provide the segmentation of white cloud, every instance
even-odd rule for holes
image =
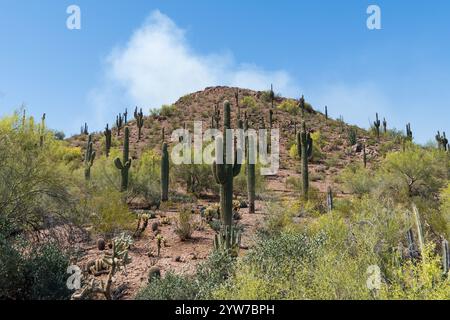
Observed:
[[[167,16],[157,11],[153,11],[141,27],[135,31],[125,46],[115,48],[107,58],[104,81],[100,86],[92,91],[89,97],[97,112],[98,121],[104,121],[104,111],[121,111],[125,105],[137,105],[147,108],[160,106],[167,103],[172,103],[185,94],[204,89],[209,86],[221,85],[236,86],[258,90],[267,89],[272,82],[279,93],[294,96],[299,94],[299,88],[287,72],[282,70],[274,71],[268,71],[250,64],[237,64],[230,53],[225,54],[215,53],[204,55],[195,52],[190,46],[185,36],[185,31],[179,27]]]

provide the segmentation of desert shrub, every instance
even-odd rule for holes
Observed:
[[[177,112],[178,111],[176,106],[174,105],[163,105],[160,110],[159,113],[160,116],[169,117],[170,117],[174,116]]]
[[[296,100],[290,99],[286,99],[279,105],[276,107],[280,110],[288,113],[291,115],[298,115],[300,112],[301,111]]]
[[[249,96],[246,96],[242,98],[240,104],[241,102],[241,106],[249,109],[253,112],[255,110],[257,103],[255,99],[253,97]]]
[[[52,244],[35,245],[31,247],[24,241],[18,239],[14,241],[2,239],[0,235],[0,259],[2,262],[0,265],[0,299],[27,300],[64,300],[70,298],[70,292],[66,286],[67,275],[66,270],[68,266],[69,257],[54,245]],[[20,252],[16,247],[18,244],[23,250],[26,246],[26,252]]]
[[[139,292],[135,298],[137,300],[191,300],[195,299],[196,295],[196,286],[194,281],[188,277],[180,275],[175,274],[172,272],[168,272],[163,278],[159,278],[154,279],[143,289]]]
[[[447,300],[450,296],[450,278],[442,275],[441,263],[441,257],[435,253],[435,249],[433,244],[428,244],[424,251],[424,257],[417,263],[410,260],[401,265],[396,267],[388,283],[383,283],[380,292],[380,298],[384,299],[407,300]]]
[[[163,278],[153,280],[144,288],[140,291],[136,297],[137,300],[188,300],[211,299],[215,290],[223,284],[231,276],[234,271],[235,261],[230,255],[223,252],[213,252],[204,263],[200,264],[195,275],[191,276],[187,276],[177,275],[171,272],[167,273]]]
[[[338,178],[338,179],[343,185],[346,191],[359,196],[369,193],[375,187],[376,183],[372,173],[364,168],[362,164],[352,164],[354,165],[347,166],[341,173]]]
[[[59,222],[71,220],[76,213],[74,213],[74,204],[71,200],[71,190],[73,180],[70,172],[64,164],[62,151],[66,147],[64,142],[55,140],[53,134],[49,131],[44,133],[44,145],[40,147],[40,133],[32,118],[25,119],[23,123],[17,114],[11,117],[7,117],[0,120],[0,160],[2,164],[0,168],[0,200],[1,216],[11,227],[11,232],[22,232],[32,230],[39,230],[44,227],[48,227]]]
[[[178,220],[177,220],[175,232],[180,238],[183,242],[184,241],[191,238],[193,230],[192,221],[192,210],[187,205],[179,210]]]
[[[159,155],[158,155],[152,150],[147,150],[141,154],[140,158],[130,172],[131,173],[130,186],[132,196],[137,197],[143,197],[147,202],[151,203],[159,199],[160,199],[160,164],[161,160]]]
[[[92,227],[94,232],[108,237],[112,237],[126,230],[132,230],[135,219],[130,212],[122,194],[114,188],[105,188],[97,190],[93,190],[86,203],[86,209],[89,213],[88,220]]]
[[[247,182],[246,163],[242,163],[240,174],[234,178],[234,191],[235,193],[243,196],[247,195]],[[265,183],[264,176],[261,175],[261,163],[258,162],[255,166],[255,192],[257,196],[262,194],[265,189]]]

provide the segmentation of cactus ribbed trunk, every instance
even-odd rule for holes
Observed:
[[[118,158],[116,158],[114,162],[115,162],[116,167],[121,171],[121,191],[123,192],[127,190],[128,188],[128,178],[129,170],[131,166],[131,161],[132,161],[129,157],[129,128],[125,126],[124,135],[123,157],[122,161]]]
[[[301,157],[302,165],[302,171],[301,169],[302,177],[302,186],[303,196],[306,200],[308,197],[309,185],[308,164],[309,158],[312,157],[312,150],[313,148],[311,136],[307,133],[306,129],[306,125],[304,121],[302,123],[302,131],[297,134],[297,148],[299,157]]]
[[[249,213],[255,213],[255,198],[256,170],[256,165],[254,164],[255,160],[250,158],[250,146],[254,146],[254,136],[249,136],[246,141],[247,167],[246,169],[247,173],[247,184]],[[246,120],[244,130],[248,133],[248,120]]]
[[[168,201],[169,181],[169,158],[168,147],[167,143],[164,142],[162,148],[161,169],[161,199],[163,202]]]
[[[105,151],[106,157],[109,157],[111,147],[112,139],[112,133],[110,129],[109,130],[109,125],[107,124],[104,132],[105,138]]]
[[[237,163],[237,157],[235,157],[234,164],[227,164],[227,138],[227,130],[231,128],[231,109],[229,101],[225,101],[223,110],[224,114],[223,139],[216,139],[216,153],[218,148],[222,143],[223,153],[223,164],[221,164],[214,162],[212,166],[213,174],[217,183],[220,184],[220,195],[221,219],[224,227],[228,227],[231,228],[233,216],[232,206],[233,196],[233,180],[240,172],[241,165]],[[234,141],[228,141],[229,146]]]

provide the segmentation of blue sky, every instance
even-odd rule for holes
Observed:
[[[91,0],[51,1],[0,0],[0,114],[9,114],[24,102],[31,114],[37,116],[46,111],[49,125],[68,134],[77,133],[86,119],[92,129],[101,130],[106,122],[112,123],[117,112],[138,105],[146,110],[174,101],[182,95],[209,85],[237,85],[258,89],[268,88],[273,81],[276,90],[285,96],[297,97],[302,94],[320,110],[327,104],[332,116],[337,117],[342,114],[347,122],[367,127],[377,111],[388,120],[389,125],[402,130],[407,122],[411,122],[416,141],[423,143],[433,138],[436,130],[448,130],[450,91],[450,2],[443,0],[426,1],[332,0],[300,1],[217,1],[201,0],[121,1]],[[372,3],[381,7],[382,30],[368,30],[366,26],[366,9]],[[67,30],[66,25],[66,7],[76,3],[81,9],[81,30]]]

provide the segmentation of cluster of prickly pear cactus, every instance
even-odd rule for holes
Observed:
[[[85,170],[85,178],[86,180],[90,180],[91,167],[93,166],[93,163],[95,159],[96,153],[93,149],[92,135],[89,135],[86,149],[84,162]]]
[[[448,145],[448,139],[446,138],[446,134],[444,131],[442,137],[439,131],[438,131],[436,136],[436,140],[438,144],[438,148],[441,150],[447,151]]]
[[[109,124],[107,124],[105,130],[103,134],[104,134],[105,138],[105,151],[106,157],[109,157],[111,147],[112,143],[112,133],[110,129],[109,128]]]
[[[234,164],[227,164],[227,143],[229,147],[235,141],[227,141],[227,130],[231,129],[231,107],[229,102],[225,100],[223,108],[224,119],[223,130],[223,138],[216,138],[216,153],[219,147],[223,147],[223,156],[222,163],[217,163],[215,160],[212,166],[213,174],[217,183],[220,184],[220,193],[221,215],[222,222],[224,226],[232,226],[233,211],[232,209],[233,193],[233,179],[240,173],[241,165],[237,162],[237,158],[235,155]]]
[[[302,131],[297,133],[297,147],[298,155],[302,161],[302,177],[303,195],[306,199],[308,196],[309,183],[308,168],[308,161],[312,158],[313,152],[313,141],[310,134],[306,129],[306,124],[303,120],[302,125]]]
[[[116,167],[121,171],[121,190],[122,192],[127,190],[128,188],[128,182],[129,168],[130,170],[132,160],[129,157],[129,128],[125,127],[124,143],[123,150],[123,158],[121,161],[120,158],[116,158],[114,162]]]
[[[161,201],[166,202],[164,201],[168,201],[169,179],[169,158],[168,147],[167,143],[164,142],[162,146],[161,168]]]
[[[116,118],[117,136],[120,136],[120,132],[124,124],[124,117],[119,112],[119,116],[118,114]]]
[[[381,137],[380,136],[380,131],[381,121],[379,120],[378,113],[376,113],[376,120],[374,122],[374,126],[376,130],[377,138]]]
[[[137,106],[134,112],[134,117],[136,120],[137,125],[138,129],[138,141],[140,141],[141,137],[142,128],[144,124],[144,117],[142,109],[142,107],[138,113],[138,109]]]

